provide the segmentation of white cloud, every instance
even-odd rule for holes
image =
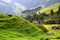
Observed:
[[[20,10],[22,11],[26,10],[26,7],[23,5],[19,3],[14,3],[15,7]]]
[[[19,3],[15,2],[13,6],[12,4],[13,10],[13,12],[17,15],[22,15],[22,13],[21,12],[27,9],[26,8],[24,5],[23,5]]]
[[[46,5],[41,5],[42,8],[46,7],[44,6]]]
[[[2,0],[6,3],[10,3],[12,1],[10,0]]]
[[[49,0],[46,0],[47,3]]]
[[[6,6],[6,4],[2,3],[0,3],[0,5]]]

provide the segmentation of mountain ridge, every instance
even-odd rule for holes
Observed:
[[[59,6],[60,6],[60,3],[56,3],[54,4],[53,4],[45,8],[43,8],[39,11],[38,10],[37,15],[40,11],[40,13],[47,13],[47,14],[51,12],[49,11],[53,10],[55,13],[57,11]]]
[[[34,14],[41,9],[43,8],[40,6],[34,9],[31,9],[23,11],[22,12],[23,16],[26,15],[26,16],[29,15],[33,15]]]

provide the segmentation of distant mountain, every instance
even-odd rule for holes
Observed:
[[[40,7],[34,8],[36,9],[31,9],[23,11],[22,12],[23,15],[27,16],[28,15],[32,15],[36,13],[38,11],[42,9],[41,5]]]
[[[36,13],[40,13],[38,12],[42,13],[46,12],[44,13],[51,13],[49,12],[53,9],[54,12],[58,11],[58,7],[60,6],[60,3],[55,3],[57,4],[53,4],[47,7],[43,8]]]

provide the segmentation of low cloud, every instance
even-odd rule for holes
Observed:
[[[40,6],[43,8],[46,6],[42,4]]]
[[[46,2],[49,2],[49,0],[46,0]]]
[[[13,0],[2,0],[6,3],[9,3]]]
[[[6,6],[6,4],[2,3],[0,3],[0,5]]]
[[[22,11],[26,10],[26,7],[23,5],[19,3],[14,3],[15,7],[20,10]]]
[[[13,6],[12,4],[13,10],[13,12],[17,15],[22,15],[22,13],[21,12],[27,9],[26,8],[24,5],[23,5],[19,3],[15,2]]]

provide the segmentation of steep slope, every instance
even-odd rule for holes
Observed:
[[[49,12],[53,9],[55,13],[57,11],[59,6],[60,6],[60,3],[56,3],[56,4],[51,5],[45,8],[44,8],[37,12],[37,13],[41,12],[40,13],[46,12],[44,13],[51,13]]]
[[[0,14],[0,40],[26,40],[24,39],[29,40],[29,37],[33,38],[31,37],[36,37],[40,35],[41,37],[43,35],[44,37],[44,33],[41,29],[37,28],[37,26],[28,22],[28,21],[23,19],[23,18],[16,16],[9,15],[5,14]]]

